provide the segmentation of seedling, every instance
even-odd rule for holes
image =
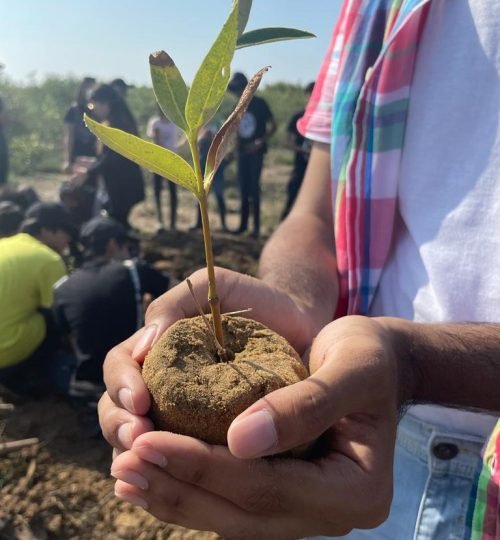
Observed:
[[[200,129],[209,122],[220,106],[228,87],[230,76],[230,66],[236,49],[275,41],[313,37],[311,33],[289,28],[265,28],[244,32],[252,5],[252,0],[234,0],[230,13],[218,36],[203,61],[189,89],[173,59],[164,50],[150,55],[149,61],[154,92],[158,103],[165,115],[184,132],[190,148],[192,159],[191,163],[169,150],[118,129],[105,126],[85,116],[86,125],[109,148],[151,171],[164,177],[191,191],[198,201],[201,210],[202,226],[209,286],[208,299],[212,316],[213,331],[219,349],[224,351],[224,339],[219,301],[215,280],[214,261],[207,206],[207,196],[216,172],[230,147],[233,136],[267,68],[261,69],[252,77],[235,108],[215,136],[208,153],[205,170],[201,170],[197,139]]]

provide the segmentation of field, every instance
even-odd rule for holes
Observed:
[[[191,531],[157,521],[141,509],[120,501],[113,496],[113,480],[109,476],[111,451],[102,438],[89,436],[84,423],[75,410],[63,401],[53,398],[30,402],[22,402],[12,396],[0,393],[0,401],[14,403],[15,409],[0,418],[0,540],[42,540],[46,539],[83,540],[114,540],[123,539],[146,540],[211,539],[219,537],[212,533]],[[176,280],[181,280],[204,264],[201,233],[188,231],[194,221],[194,203],[188,192],[180,191],[178,231],[167,231],[159,235],[155,234],[154,206],[148,189],[148,200],[135,208],[131,222],[141,231],[143,256],[158,267],[167,270]],[[263,171],[263,204],[262,227],[263,237],[260,241],[214,232],[214,249],[217,264],[251,274],[255,273],[258,258],[263,242],[278,223],[285,196],[285,188],[289,167],[274,164]],[[59,178],[53,174],[23,179],[22,183],[34,186],[44,199],[56,199]],[[232,229],[238,225],[237,213],[238,205],[237,191],[231,179],[226,193],[229,212],[228,223]],[[34,446],[2,455],[2,443],[36,436],[41,442]],[[211,206],[211,215],[215,230],[218,226],[218,218]]]

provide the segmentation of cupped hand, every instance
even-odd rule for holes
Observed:
[[[192,438],[165,432],[145,433],[136,438],[130,450],[117,457],[112,464],[112,475],[117,479],[115,492],[121,498],[145,508],[160,519],[192,528],[215,531],[226,539],[291,539],[317,535],[339,536],[355,528],[372,528],[387,518],[392,496],[392,469],[400,390],[400,370],[388,327],[377,320],[360,317],[346,317],[326,326],[314,341],[310,354],[311,376],[306,380],[274,392],[255,403],[234,421],[228,432],[229,448],[209,445]],[[323,444],[322,453],[308,460],[289,457],[260,458],[295,448],[320,438]]]
[[[186,282],[182,282],[151,303],[147,310],[145,327],[109,352],[104,363],[104,379],[106,386],[106,391],[99,403],[99,418],[104,437],[116,450],[121,451],[131,448],[134,439],[141,434],[153,429],[151,422],[145,416],[150,406],[149,394],[141,375],[141,365],[150,348],[166,329],[179,319],[199,315]],[[308,346],[312,338],[312,331],[305,316],[296,303],[287,295],[267,285],[261,280],[217,267],[216,277],[222,312],[230,312],[247,308],[252,308],[247,316],[261,322],[288,339],[295,348],[301,352]],[[202,305],[205,311],[208,311],[207,291],[208,285],[206,270],[199,270],[190,277],[195,295]]]

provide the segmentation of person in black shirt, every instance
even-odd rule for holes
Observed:
[[[291,116],[287,129],[287,146],[295,152],[294,158],[293,169],[287,187],[287,200],[281,218],[282,221],[288,214],[294,203],[302,184],[309,157],[311,146],[308,140],[300,134],[297,128],[297,122],[304,114],[304,109]],[[307,100],[310,98],[314,87],[314,83],[309,83],[304,90]]]
[[[68,336],[77,361],[76,373],[73,379],[73,386],[78,386],[78,382],[83,380],[98,386],[102,385],[102,363],[109,350],[140,328],[143,324],[144,298],[146,294],[157,297],[166,291],[169,285],[169,277],[142,261],[128,259],[130,235],[122,225],[109,217],[98,217],[91,220],[82,227],[80,241],[84,249],[85,261],[81,268],[55,285],[54,306],[55,317],[62,334]]]
[[[91,176],[101,174],[109,200],[108,212],[111,217],[123,224],[126,228],[130,228],[128,217],[131,210],[134,205],[144,200],[145,194],[143,175],[140,166],[107,147],[103,146],[101,154],[96,164],[92,166],[88,170]],[[94,118],[99,121],[106,121],[110,127],[116,128],[134,135],[138,134],[137,124],[125,101],[121,98],[111,86],[102,84],[92,94],[89,107]]]
[[[67,111],[64,117],[64,151],[65,155],[63,167],[63,172],[68,173],[73,172],[73,168],[78,158],[87,157],[96,157],[97,141],[95,136],[86,128],[83,119],[83,113],[90,114],[87,105],[96,82],[94,78],[90,77],[85,77],[82,81],[79,88],[76,102],[73,103]]]
[[[250,200],[252,203],[254,226],[252,237],[258,238],[260,230],[260,180],[264,156],[267,150],[267,140],[276,132],[276,123],[270,109],[265,100],[255,95],[250,102],[238,128],[238,174],[241,192],[241,220],[239,228],[235,231],[236,235],[247,231],[250,206]],[[240,97],[248,83],[246,76],[237,72],[233,76],[228,86],[229,91]]]

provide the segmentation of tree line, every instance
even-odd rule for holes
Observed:
[[[48,76],[41,81],[32,78],[22,83],[12,81],[4,75],[0,75],[0,94],[3,98],[8,120],[5,129],[9,143],[10,166],[13,176],[29,175],[38,172],[59,172],[63,159],[63,121],[66,110],[75,99],[80,80],[75,78],[55,76]],[[304,91],[301,85],[280,82],[266,85],[259,93],[266,99],[276,118],[279,128],[270,144],[275,160],[286,162],[291,161],[291,152],[282,152],[287,127],[291,114],[304,107]],[[144,137],[147,121],[155,111],[155,101],[152,88],[144,85],[129,89],[127,101],[138,123],[141,132]],[[234,104],[234,98],[227,95],[215,120],[227,117]]]

